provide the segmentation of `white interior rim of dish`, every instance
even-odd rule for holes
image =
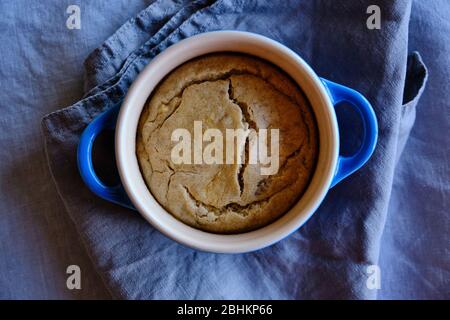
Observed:
[[[291,50],[279,43],[268,38],[248,32],[232,31],[216,31],[200,34],[183,40],[163,51],[147,65],[132,84],[121,107],[116,128],[115,146],[117,164],[122,183],[130,199],[142,216],[162,233],[180,243],[198,250],[221,253],[239,253],[253,251],[270,245],[284,238],[302,226],[316,210],[327,193],[336,169],[339,146],[339,135],[335,112],[327,91],[319,78],[304,60]],[[314,111],[319,131],[319,157],[314,175],[305,193],[290,210],[271,224],[250,232],[228,235],[209,233],[189,226],[175,218],[160,205],[148,189],[141,173],[135,151],[136,133],[141,112],[155,86],[169,73],[183,63],[196,57],[211,53],[224,51],[239,52],[259,57],[275,64],[291,76],[305,93]]]

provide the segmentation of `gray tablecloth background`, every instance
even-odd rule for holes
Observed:
[[[418,119],[426,121],[405,148],[410,152],[400,155],[415,117],[415,107],[425,82],[426,71],[417,53],[407,59],[409,37],[423,53],[423,36],[430,34],[436,24],[444,30],[450,29],[441,14],[446,2],[434,1],[433,5],[418,4],[414,34],[408,31],[411,1],[376,1],[382,9],[382,30],[369,30],[365,27],[367,2],[296,1],[287,3],[222,1],[211,2],[199,1],[187,5],[180,1],[155,1],[136,18],[128,22],[89,57],[86,63],[85,98],[70,107],[45,117],[43,124],[49,163],[61,198],[93,262],[94,270],[82,259],[86,278],[86,296],[98,289],[98,296],[105,294],[95,280],[95,270],[102,278],[113,297],[133,298],[376,298],[377,291],[366,288],[367,266],[380,263],[384,282],[379,297],[448,297],[448,251],[443,244],[448,234],[448,220],[444,212],[448,185],[438,177],[448,175],[448,149],[445,138],[429,125],[440,123],[442,128],[448,127],[448,111],[443,95],[448,89],[442,66],[448,66],[448,42],[436,35],[433,39],[434,50],[426,50],[434,71],[428,100],[433,106]],[[217,29],[236,29],[257,32],[282,42],[300,54],[322,76],[355,88],[365,94],[375,107],[380,122],[380,141],[374,156],[365,168],[332,190],[318,212],[303,228],[275,246],[247,255],[212,255],[185,248],[162,236],[135,213],[115,206],[93,196],[83,185],[77,173],[75,152],[79,134],[94,116],[122,99],[132,80],[152,57],[169,45],[195,33]],[[8,163],[15,163],[15,171],[9,170],[2,180],[2,199],[8,212],[27,212],[27,208],[47,212],[45,223],[52,227],[41,226],[42,233],[51,227],[55,236],[61,228],[72,230],[70,224],[51,212],[60,212],[39,147],[40,143],[31,138],[36,131],[29,130],[18,135],[9,134],[16,154],[25,154],[18,166],[11,152],[11,144],[3,151]],[[2,265],[2,297],[24,296],[28,290],[16,291],[8,275],[14,275],[18,263],[8,257]],[[11,133],[15,123],[23,127],[39,114],[20,111],[24,116],[17,122],[10,120],[19,112],[7,107],[2,124]],[[31,81],[33,95],[41,104],[47,95],[55,96],[50,85]],[[21,214],[15,222],[10,216],[1,238],[14,238],[25,214]],[[58,247],[81,247],[74,234],[65,242],[55,238]],[[428,193],[432,200],[427,206],[420,195],[408,202],[411,190]],[[21,67],[2,61],[2,72],[7,75]],[[34,63],[30,68],[38,80],[47,69]],[[62,279],[41,269],[40,278]],[[29,237],[22,250],[14,256],[22,257],[33,238]],[[23,141],[28,141],[37,156],[23,149]],[[443,143],[441,148],[423,143],[429,139]],[[11,94],[13,102],[25,101],[23,96]],[[7,252],[15,252],[9,241],[4,247]],[[429,213],[434,219],[419,216],[421,212]],[[430,14],[440,21],[424,20]],[[65,261],[78,259],[81,251]],[[16,82],[4,82],[13,89]],[[39,292],[38,286],[33,286],[33,295]],[[32,57],[38,62],[39,50]],[[421,173],[414,169],[417,165],[423,168]],[[35,250],[28,250],[28,255],[36,255]],[[34,192],[24,192],[35,185]],[[29,230],[31,222],[22,225]],[[341,125],[346,127],[344,114]],[[46,288],[49,297],[52,288]],[[22,176],[22,183],[16,182]]]

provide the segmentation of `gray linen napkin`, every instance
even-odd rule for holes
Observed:
[[[207,1],[166,1],[155,2],[122,27],[86,60],[86,96],[74,105],[47,115],[42,121],[50,167],[61,198],[83,239],[96,268],[115,297],[177,299],[212,298],[270,298],[376,298],[376,291],[367,287],[368,267],[378,263],[380,239],[384,226],[396,161],[415,119],[410,114],[415,105],[404,107],[403,98],[416,104],[426,80],[426,71],[417,53],[407,62],[408,25],[411,5],[409,0],[347,1],[245,1],[229,0]],[[356,89],[364,94],[373,105],[379,121],[379,141],[375,153],[365,167],[332,189],[315,215],[299,230],[286,239],[268,248],[248,254],[230,255],[199,252],[182,246],[162,235],[142,219],[137,213],[109,203],[95,196],[85,187],[78,174],[76,163],[76,150],[81,132],[96,115],[122,101],[133,79],[155,55],[177,41],[198,33],[222,29],[245,30],[262,34],[283,43],[301,55],[321,76]],[[112,151],[105,140],[97,145],[103,176],[111,177],[114,170]],[[381,29],[369,30],[366,25],[368,6],[374,3],[381,8]],[[351,148],[350,116],[344,112],[339,117],[344,148]]]

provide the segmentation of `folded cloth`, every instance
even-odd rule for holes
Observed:
[[[381,29],[370,30],[365,23],[369,16],[367,10],[372,1],[250,1],[227,0],[176,1],[164,0],[155,2],[123,26],[86,60],[86,95],[82,100],[69,107],[47,115],[42,121],[50,167],[61,198],[83,239],[95,266],[114,296],[119,298],[202,299],[297,299],[336,298],[369,299],[376,298],[376,290],[367,284],[371,270],[369,266],[378,264],[380,239],[386,216],[396,160],[414,120],[410,116],[404,125],[403,95],[413,102],[425,83],[426,72],[417,53],[410,59],[408,79],[406,83],[408,26],[411,5],[409,0],[399,1],[382,0],[376,1],[381,9]],[[272,246],[252,253],[231,255],[206,253],[187,248],[167,238],[152,227],[137,213],[109,203],[97,197],[86,188],[78,174],[76,162],[76,150],[81,132],[96,115],[122,101],[133,79],[162,50],[184,38],[203,32],[224,29],[244,30],[259,33],[285,44],[306,60],[320,76],[356,89],[365,95],[374,107],[379,123],[379,141],[373,157],[362,169],[332,189],[319,209],[303,227],[284,240]],[[345,113],[339,116],[343,143],[351,138]],[[113,163],[103,163],[103,174],[114,172]],[[100,141],[96,147],[104,151]]]

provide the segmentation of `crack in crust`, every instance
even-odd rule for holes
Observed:
[[[257,131],[258,129],[256,122],[254,121],[250,112],[250,108],[246,103],[238,101],[234,96],[234,92],[231,79],[228,79],[228,98],[241,109],[242,115],[242,120],[244,127],[248,127],[253,130]],[[243,152],[241,156],[244,160],[243,164],[240,165],[238,172],[238,180],[240,188],[241,197],[244,190],[244,180],[243,176],[248,165],[249,161],[249,136],[247,135]]]
[[[296,158],[301,152],[303,148],[304,144],[301,144],[296,150],[286,157],[286,158],[283,164],[279,167],[279,172],[278,170],[279,175],[283,175],[283,174],[287,169],[288,163],[292,160]],[[258,187],[255,193],[258,196],[264,192],[268,186],[276,176],[272,175],[262,180],[258,183]],[[305,166],[304,162],[302,161],[301,165]]]
[[[197,208],[205,208],[208,212],[212,212],[217,217],[223,214],[230,213],[234,213],[246,217],[249,211],[258,206],[262,206],[264,204],[269,202],[273,197],[291,187],[295,183],[290,183],[280,190],[268,197],[260,200],[256,200],[245,205],[242,205],[236,202],[232,202],[222,207],[217,207],[203,202],[195,197],[186,186],[182,186],[186,194],[191,201],[194,202]],[[196,217],[202,217],[199,213]]]
[[[161,109],[161,104],[167,106],[171,104],[173,100],[178,98],[180,100],[175,107],[157,128],[161,128],[164,123],[172,116],[181,104],[181,99],[185,90],[194,85],[200,84],[205,82],[214,81],[225,80],[229,81],[230,85],[230,89],[229,94],[230,99],[240,107],[244,114],[247,119],[251,119],[251,114],[249,112],[250,108],[248,106],[245,102],[238,102],[233,96],[233,89],[231,83],[231,76],[247,75],[259,77],[261,79],[275,91],[283,96],[287,99],[293,104],[298,105],[298,102],[290,96],[284,92],[280,90],[275,86],[266,78],[256,74],[246,71],[239,70],[235,69],[230,69],[229,71],[221,73],[220,75],[212,77],[206,77],[199,79],[193,80],[188,82],[173,96],[167,101],[161,103],[157,108],[158,110]],[[305,118],[305,112],[300,107],[299,109],[302,115],[302,120],[307,130],[308,143],[310,138],[310,134],[309,127]],[[257,129],[256,123],[251,120],[248,123],[250,128]],[[146,121],[150,123],[154,123],[158,119],[149,120],[148,118]]]

